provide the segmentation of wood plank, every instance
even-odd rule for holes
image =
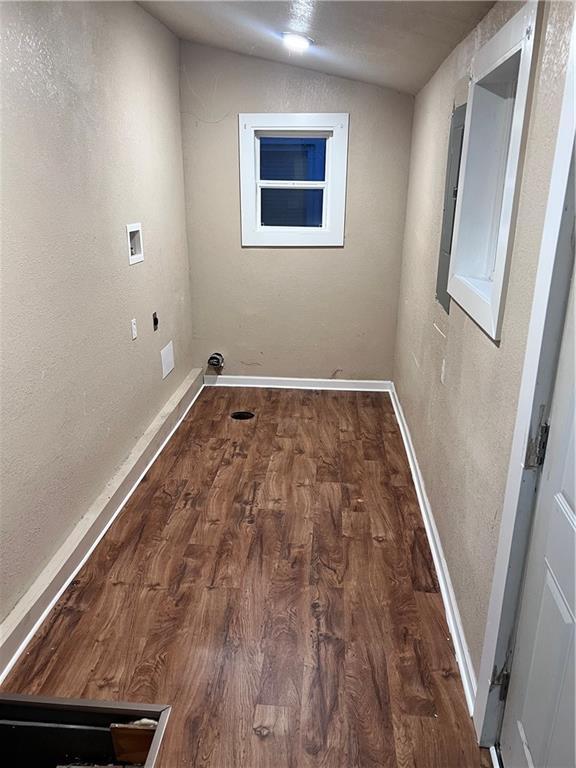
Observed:
[[[259,768],[297,768],[298,764],[297,750],[298,738],[298,718],[293,708],[268,705],[257,704],[254,710],[250,743],[252,760],[245,764]]]
[[[426,652],[431,671],[458,676],[458,669],[453,646],[450,636],[441,595],[437,593],[417,593],[415,597],[419,615],[423,641],[426,646]]]
[[[345,654],[344,629],[344,598],[342,589],[326,586],[321,583],[307,589],[307,606],[305,642],[306,646],[301,717],[301,743],[302,749],[301,766],[342,766],[347,747],[347,741],[344,660]]]
[[[402,439],[399,430],[397,431],[388,431],[383,434],[384,449],[388,468],[390,475],[390,482],[391,486],[410,487],[412,483],[410,470]]]
[[[396,767],[391,698],[393,691],[389,680],[388,665],[395,662],[395,648],[387,634],[386,622],[382,621],[383,601],[390,598],[389,571],[382,568],[382,549],[388,545],[373,541],[369,525],[364,525],[358,530],[365,531],[364,536],[357,536],[350,541],[349,554],[349,567],[345,584],[346,658],[346,692],[349,732],[349,765],[359,768],[363,765]]]
[[[299,708],[301,699],[304,651],[304,637],[305,587],[309,570],[309,549],[304,546],[290,546],[288,556],[280,559],[273,575],[267,602],[267,615],[264,644],[264,658],[258,703]]]
[[[314,519],[310,576],[310,584],[321,584],[338,587],[342,585],[347,566],[346,541],[342,533],[342,491],[340,483],[319,483],[318,488],[318,496]]]
[[[347,592],[346,612],[347,626],[346,636],[347,640],[345,664],[346,676],[346,699],[349,728],[349,753],[347,765],[357,768],[397,768],[388,673],[388,663],[383,642],[379,641],[380,628],[377,619],[378,607],[373,595],[360,587],[351,587]]]

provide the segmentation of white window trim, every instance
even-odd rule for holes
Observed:
[[[348,136],[349,115],[345,113],[294,113],[290,114],[264,113],[239,114],[239,143],[242,246],[263,247],[338,247],[344,245]],[[299,130],[308,136],[312,133],[324,134],[328,136],[326,151],[326,172],[324,181],[259,181],[258,133],[284,133],[297,136]],[[324,189],[323,208],[322,227],[267,227],[260,224],[260,189],[265,187],[318,188]]]
[[[493,38],[477,52],[472,63],[472,70],[468,93],[468,103],[454,229],[454,246],[450,266],[448,289],[449,294],[477,323],[492,339],[500,339],[504,307],[504,296],[509,267],[512,221],[517,191],[517,179],[529,86],[537,10],[537,2],[528,2],[516,15],[505,24]],[[474,94],[476,84],[490,72],[517,52],[521,51],[516,94],[513,112],[501,210],[499,219],[494,271],[489,279],[473,279],[459,272],[459,265],[466,259],[459,242],[462,206],[465,195],[466,175],[471,125],[474,113]]]

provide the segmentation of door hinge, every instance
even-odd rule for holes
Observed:
[[[505,701],[507,697],[510,681],[510,671],[504,670],[501,678],[500,687],[499,698],[501,702]]]
[[[546,424],[541,425],[538,436],[538,442],[536,459],[539,466],[542,466],[544,463],[547,448],[550,429],[550,425],[546,423]]]
[[[508,693],[510,678],[510,671],[506,665],[499,671],[494,667],[492,678],[490,682],[490,688],[500,687],[499,696],[499,701],[505,701]]]
[[[541,467],[544,463],[550,428],[550,425],[541,421],[538,427],[536,434],[533,439],[529,437],[524,465],[524,469],[535,469]]]
[[[550,425],[545,422],[546,407],[546,403],[541,403],[539,409],[538,424],[535,434],[531,431],[526,448],[526,455],[524,458],[524,469],[537,469],[543,465],[546,455],[546,447],[548,444],[548,435],[550,432]]]

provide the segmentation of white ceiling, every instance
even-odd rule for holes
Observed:
[[[345,2],[333,0],[293,0],[289,2],[214,1],[210,2],[140,2],[142,6],[181,38],[230,50],[394,88],[401,91],[416,93],[427,81],[450,52],[474,27],[494,3],[463,0],[458,2],[397,0],[384,2],[357,0]],[[316,42],[304,55],[290,54],[281,44],[280,34],[285,31],[300,32]]]

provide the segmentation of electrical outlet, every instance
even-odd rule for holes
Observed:
[[[134,317],[131,321],[131,328],[132,340],[135,340],[137,337],[137,323],[135,318]]]

